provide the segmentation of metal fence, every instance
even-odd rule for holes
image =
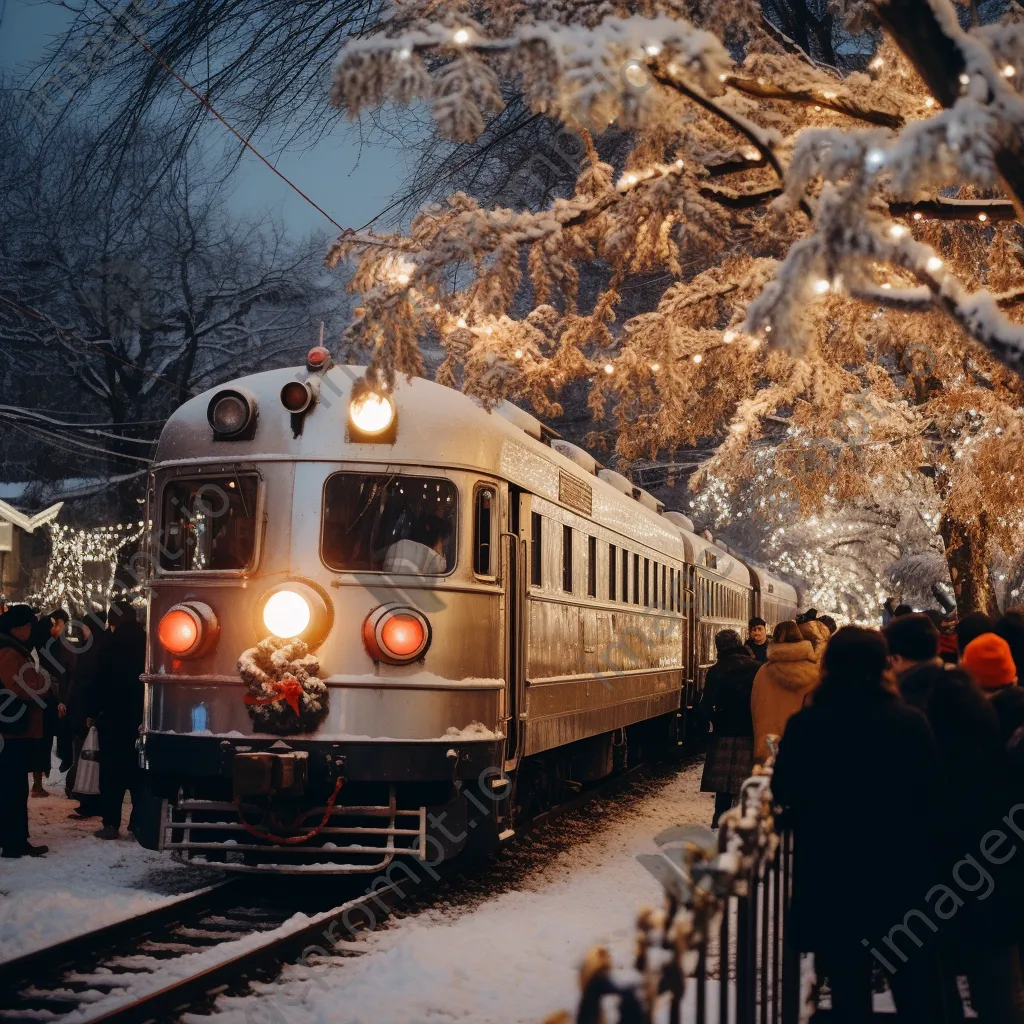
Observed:
[[[663,911],[642,910],[637,918],[636,975],[626,983],[616,983],[608,950],[592,949],[581,970],[581,999],[575,1017],[577,1024],[595,1024],[602,1020],[602,1004],[609,996],[617,997],[620,1024],[681,1024],[797,1024],[800,1014],[800,956],[786,940],[792,889],[793,844],[791,835],[776,833],[769,767],[745,782],[737,805],[722,816],[717,833],[699,826],[674,826],[654,838],[661,852],[637,858],[664,886],[667,901]],[[548,1018],[551,1022],[572,1020],[567,1015]]]

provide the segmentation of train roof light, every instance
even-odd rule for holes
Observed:
[[[321,345],[313,347],[308,353],[306,359],[306,366],[309,371],[323,371],[329,369],[332,362],[330,354],[328,349]]]
[[[178,658],[198,657],[208,652],[215,644],[220,632],[218,620],[210,607],[203,602],[191,601],[175,605],[164,614],[157,627],[157,637],[161,645],[171,654]]]
[[[218,391],[212,398],[208,406],[207,414],[209,423],[213,429],[215,440],[239,440],[251,438],[255,430],[256,418],[256,402],[254,397],[241,389],[233,388]]]
[[[307,382],[297,380],[293,380],[286,383],[281,389],[280,396],[281,403],[288,412],[294,415],[308,411],[316,400],[313,390]]]
[[[363,626],[363,640],[367,651],[374,660],[396,665],[406,664],[422,659],[431,641],[431,629],[428,621],[423,614],[412,608],[394,605],[377,607],[366,619]]]
[[[360,382],[352,388],[348,416],[351,440],[358,441],[393,443],[395,435],[396,413],[394,401],[390,396],[373,389],[364,382]]]

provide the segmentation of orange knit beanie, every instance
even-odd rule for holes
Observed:
[[[1014,683],[1017,677],[1017,670],[1011,655],[1009,646],[1005,640],[993,633],[984,633],[968,643],[963,652],[961,662],[963,667],[969,671],[982,689],[996,689]]]

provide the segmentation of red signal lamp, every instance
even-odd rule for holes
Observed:
[[[329,369],[332,364],[330,353],[326,347],[318,345],[311,348],[306,357],[306,366],[309,371],[323,371]]]
[[[208,652],[216,644],[220,629],[216,615],[206,603],[196,601],[178,604],[169,609],[160,620],[157,629],[158,642],[176,659],[198,657]]]
[[[418,611],[408,607],[389,605],[376,608],[365,620],[362,631],[365,648],[374,660],[396,665],[408,664],[422,658],[431,643],[431,630],[428,620]]]

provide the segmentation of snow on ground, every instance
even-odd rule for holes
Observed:
[[[77,803],[64,797],[63,777],[54,769],[44,784],[51,795],[46,798],[29,798],[30,842],[50,846],[46,857],[0,860],[0,961],[8,960],[151,909],[222,877],[218,873],[177,864],[169,856],[142,849],[130,836],[114,841],[98,840],[91,834],[101,826],[100,819],[67,820]]]
[[[506,889],[498,878],[494,891],[467,901],[456,894],[449,902],[398,921],[345,946],[359,956],[331,959],[320,966],[289,966],[277,983],[257,985],[257,996],[220,998],[217,1004],[216,1024],[349,1024],[472,1021],[476,1024],[538,1023],[557,1009],[575,1010],[577,969],[586,950],[597,944],[609,945],[618,964],[626,966],[631,958],[635,915],[640,905],[662,903],[661,886],[634,860],[637,853],[655,851],[652,837],[670,824],[709,823],[714,802],[709,794],[699,794],[700,766],[689,766],[667,781],[651,784],[640,798],[625,796],[603,800],[603,814],[592,814],[574,843],[547,858],[541,854],[537,872],[522,874]],[[209,1024],[209,1017],[191,1019]]]

